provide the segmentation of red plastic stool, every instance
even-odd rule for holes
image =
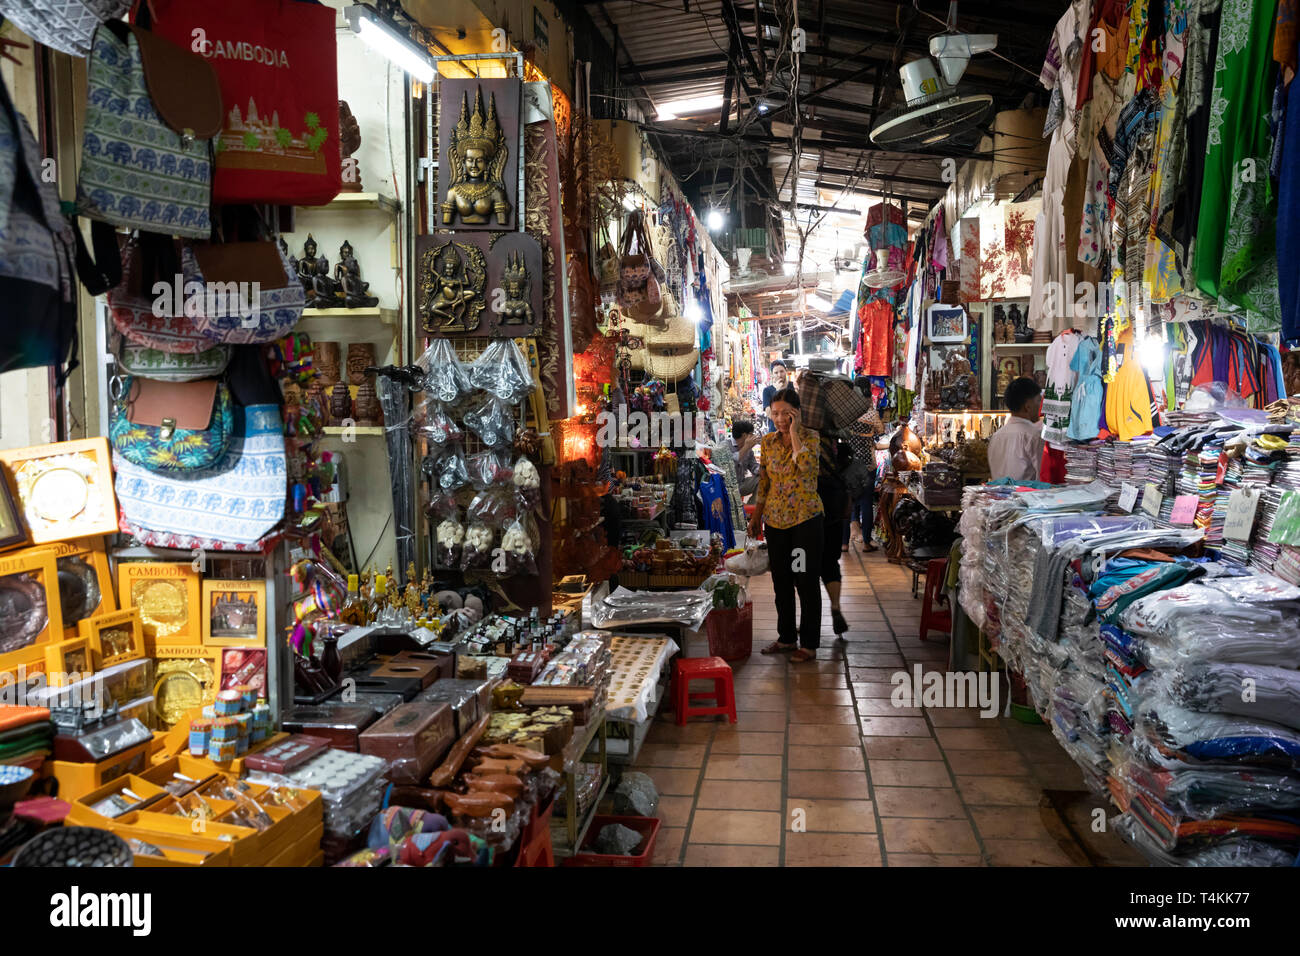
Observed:
[[[702,658],[678,658],[674,673],[676,718],[677,725],[684,725],[691,716],[725,714],[729,717],[730,723],[736,723],[737,719],[732,669],[724,660],[718,657]],[[691,680],[713,680],[714,689],[712,693],[690,693]],[[713,700],[712,706],[692,703],[692,697]]]
[[[521,846],[515,867],[555,867],[550,825],[554,806],[554,797],[543,811],[535,812],[532,818],[522,830],[519,838]]]
[[[936,559],[930,561],[927,567],[920,630],[920,640],[926,640],[930,630],[935,629],[950,633],[952,625],[951,609],[939,608],[947,602],[942,593],[944,580],[946,576],[947,559]]]

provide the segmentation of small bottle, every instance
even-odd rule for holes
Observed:
[[[387,577],[382,574],[375,575],[373,594],[367,615],[369,623],[380,623],[387,606]]]
[[[344,603],[339,612],[339,619],[345,623],[356,626],[363,626],[366,622],[366,609],[361,600],[359,586],[359,575],[349,573],[347,581],[347,592]]]

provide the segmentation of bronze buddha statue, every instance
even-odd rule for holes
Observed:
[[[318,256],[318,246],[310,232],[304,243],[304,256],[297,260],[296,273],[306,293],[309,307],[318,308],[329,308],[334,306],[334,284],[329,274],[329,263],[326,257]]]
[[[468,91],[464,94],[459,120],[451,135],[448,158],[451,169],[450,182],[441,208],[443,226],[452,227],[458,222],[468,225],[488,225],[495,214],[497,225],[506,225],[511,208],[504,182],[504,172],[509,158],[505,134],[498,122],[494,95],[490,96],[485,114],[481,86],[477,92],[472,115],[469,108]]]
[[[334,270],[334,279],[336,286],[336,295],[342,298],[343,304],[348,308],[372,308],[378,305],[378,297],[368,295],[369,284],[361,280],[361,272],[359,264],[353,254],[353,247],[345,240],[339,251],[339,261]]]

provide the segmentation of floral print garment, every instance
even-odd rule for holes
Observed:
[[[779,432],[772,432],[762,438],[760,444],[760,480],[755,500],[763,515],[764,524],[775,529],[788,529],[823,514],[823,507],[818,492],[820,434],[797,423],[803,451],[795,457],[791,446],[782,441]]]

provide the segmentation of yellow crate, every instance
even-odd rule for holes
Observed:
[[[53,776],[59,781],[59,798],[65,800],[75,800],[83,795],[99,788],[118,777],[144,769],[148,766],[148,752],[152,742],[146,741],[100,763],[85,763],[53,760],[49,763]]]

